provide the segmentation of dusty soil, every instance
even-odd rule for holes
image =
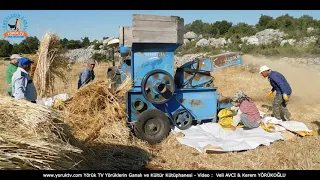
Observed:
[[[283,74],[291,85],[293,92],[293,96],[296,96],[299,100],[303,100],[304,103],[320,103],[320,96],[319,92],[320,88],[320,72],[314,69],[307,66],[301,65],[300,61],[288,63],[288,62],[282,59],[269,58],[263,57],[257,57],[249,55],[244,55],[243,60],[244,64],[248,64],[254,66],[258,69],[260,65],[266,65],[273,70],[277,71]],[[315,64],[312,66],[320,66]]]

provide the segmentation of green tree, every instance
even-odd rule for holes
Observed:
[[[227,33],[232,26],[232,23],[225,20],[221,21],[217,21],[212,25],[217,28],[218,32],[219,35],[223,35]]]
[[[208,37],[214,36],[214,33],[212,31],[212,25],[209,23],[203,23],[202,26],[202,30],[201,34],[205,37],[207,38]]]
[[[34,37],[30,36],[23,40],[20,44],[20,46],[22,53],[31,54],[31,53],[35,53],[38,48],[40,43],[39,39],[35,36]]]
[[[202,34],[203,32],[203,26],[204,22],[203,24],[202,20],[196,20],[192,22],[190,26],[191,31],[192,31],[197,34]]]
[[[66,47],[69,41],[67,38],[62,38],[64,39],[60,40],[61,45],[63,48],[67,48]]]
[[[259,29],[259,30],[263,30],[267,28],[267,25],[274,19],[270,16],[266,15],[261,15],[261,17],[259,19],[257,26]]]
[[[240,23],[236,24],[237,25],[231,27],[228,32],[232,37],[232,35],[249,36],[254,35],[256,32],[255,28],[252,27],[254,26],[251,26],[245,23]]]
[[[97,62],[103,61],[107,61],[108,59],[106,55],[98,53],[94,53],[91,58],[94,58],[92,59],[99,61]]]
[[[12,51],[13,46],[8,42],[10,41],[4,40],[0,40],[0,57],[5,57],[10,56],[10,55]]]
[[[92,45],[96,45],[94,44],[99,43],[99,41],[95,39],[96,40],[94,40],[89,44]]]
[[[287,14],[285,14],[285,15],[277,17],[275,20],[276,23],[278,27],[275,28],[285,30],[289,29],[293,29],[295,25],[295,21],[294,17],[290,16]]]
[[[262,29],[260,30],[269,29],[278,29],[280,26],[276,20],[270,20],[272,21],[268,21],[270,22]]]
[[[100,41],[96,41],[94,44],[94,50],[99,50],[100,49],[100,45],[101,45],[103,44],[98,42]]]
[[[211,23],[210,26],[209,34],[212,36],[215,36],[219,34],[219,29],[213,24],[215,23]]]
[[[88,37],[84,37],[82,40],[82,47],[86,47],[90,46],[90,41]]]
[[[313,17],[312,17],[308,15],[304,15],[302,16],[296,20],[296,24],[301,28],[299,29],[307,29],[308,27],[320,27],[319,24],[320,26],[320,23],[317,22],[317,20],[314,20]]]
[[[12,50],[12,54],[18,54],[22,53],[22,51],[20,45],[16,43],[14,43],[13,46]]]
[[[195,20],[190,24],[186,24],[185,27],[185,32],[187,32],[191,31],[197,34],[201,34],[205,37],[207,38],[210,37],[222,35],[226,34],[231,27],[232,27],[232,23],[224,20],[222,21],[218,21],[214,23],[205,23],[201,20]]]
[[[66,48],[69,49],[75,49],[82,48],[82,42],[79,40],[69,40],[67,44],[66,43]]]
[[[188,32],[193,30],[191,30],[191,24],[187,24],[184,26],[184,30],[186,34]]]

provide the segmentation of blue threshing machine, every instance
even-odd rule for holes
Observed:
[[[135,135],[139,138],[153,144],[161,142],[169,133],[172,128],[176,127],[182,130],[188,129],[195,123],[201,123],[206,121],[213,122],[218,122],[217,115],[220,109],[233,106],[230,103],[222,104],[218,101],[220,95],[213,83],[213,77],[209,75],[211,71],[235,65],[242,64],[241,54],[237,53],[229,53],[221,54],[208,58],[201,59],[197,58],[179,67],[175,71],[174,64],[174,51],[183,44],[184,24],[184,19],[174,16],[169,16],[133,15],[133,27],[121,27],[120,32],[120,52],[123,56],[120,67],[116,70],[117,74],[121,76],[120,82],[124,80],[126,74],[130,74],[133,80],[133,86],[131,90],[127,92],[126,101],[126,109],[128,117],[128,123],[131,124]]]

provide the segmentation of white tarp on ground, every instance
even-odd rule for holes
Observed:
[[[278,124],[283,128],[278,128],[275,130],[279,132],[267,132],[260,126],[257,128],[249,130],[245,130],[241,128],[237,128],[235,131],[223,129],[218,123],[207,123],[191,127],[191,128],[182,131],[177,128],[174,129],[173,133],[183,132],[184,137],[177,137],[178,141],[183,144],[194,148],[203,153],[205,150],[204,148],[208,146],[214,147],[214,151],[226,152],[231,151],[239,151],[253,149],[261,145],[269,146],[273,142],[279,140],[284,140],[281,131],[291,130],[292,131],[304,131],[311,132],[303,123],[295,121],[291,121],[285,122],[279,121],[272,117],[265,117],[262,122],[267,123]]]
[[[261,127],[249,130],[244,130],[241,128],[237,128],[235,131],[223,129],[218,123],[207,123],[198,125],[182,131],[176,128],[175,127],[174,132],[181,132],[186,136],[182,137],[177,137],[178,141],[183,144],[194,148],[201,152],[204,152],[204,148],[209,145],[216,147],[220,147],[214,151],[220,151],[224,152],[231,151],[237,151],[253,149],[261,145],[267,146],[271,143],[275,141],[283,139],[281,132],[277,132],[271,133],[267,132]]]
[[[37,100],[37,104],[42,104],[40,105],[48,106],[52,107],[55,101],[58,100],[64,101],[68,99],[69,99],[69,95],[67,94],[59,94],[53,97],[47,98],[40,99],[42,100]]]
[[[279,120],[275,118],[271,117],[266,117],[261,121],[266,124],[266,123],[270,123],[274,125],[275,132],[276,131],[283,131],[288,130],[294,132],[312,132],[312,130],[308,129],[308,128],[304,123],[296,121],[285,121]]]

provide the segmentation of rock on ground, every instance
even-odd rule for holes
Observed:
[[[241,45],[244,43],[248,45],[260,46],[261,45],[267,45],[272,43],[276,43],[280,45],[280,46],[284,46],[286,44],[293,46],[295,45],[305,47],[317,41],[317,38],[313,36],[307,37],[305,37],[298,41],[295,39],[287,39],[288,35],[282,31],[278,29],[266,29],[264,30],[259,32],[252,36],[249,36],[241,37],[241,41],[243,42]],[[197,41],[195,47],[211,46],[217,48],[225,47],[232,43],[231,39],[221,38],[203,38],[199,39],[200,35],[196,35],[196,34],[192,32],[189,32],[185,34],[185,38],[184,45],[185,45],[189,42],[193,41]],[[309,27],[309,31],[308,29],[309,34],[314,31],[316,30]],[[239,47],[241,47],[240,44]]]
[[[78,49],[68,50],[63,56],[67,58],[69,61],[70,62],[74,62],[83,63],[89,59],[92,58],[93,54],[97,53],[108,56],[109,57],[111,56],[112,52],[111,50],[104,50],[102,49],[98,50],[94,50],[93,45],[86,48],[82,48]],[[116,58],[120,57],[120,53],[116,52],[115,53],[115,58]]]
[[[179,67],[186,63],[191,61],[197,57],[206,56],[206,53],[201,53],[197,54],[188,54],[181,56],[174,56],[174,65],[175,67]]]

